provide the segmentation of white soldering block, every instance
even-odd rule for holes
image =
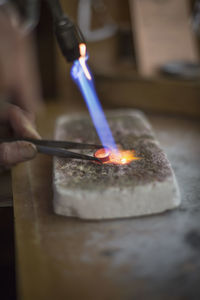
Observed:
[[[159,213],[175,208],[180,204],[180,195],[175,176],[168,159],[155,138],[151,128],[143,113],[135,110],[116,110],[107,112],[107,118],[112,132],[117,144],[119,144],[125,149],[135,150],[137,156],[142,159],[134,161],[127,165],[113,165],[105,164],[101,165],[91,161],[85,161],[72,159],[54,158],[53,173],[54,199],[53,202],[54,210],[57,214],[85,219],[91,219],[95,220],[141,216]],[[73,141],[87,143],[99,143],[96,132],[89,116],[82,114],[77,115],[61,116],[57,121],[55,131],[55,139]],[[93,155],[93,151],[82,152],[89,155]]]

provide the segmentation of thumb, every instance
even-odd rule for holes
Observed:
[[[4,143],[0,144],[0,165],[7,166],[11,166],[20,162],[22,162],[31,159],[35,157],[37,153],[37,149],[36,149],[35,145],[32,144],[28,142],[20,141],[16,141],[18,142]]]

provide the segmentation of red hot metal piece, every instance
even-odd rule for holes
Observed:
[[[96,152],[95,150],[94,157],[97,158],[103,162],[103,163],[109,161],[109,157],[111,153],[111,150],[107,148],[102,148],[98,149]]]

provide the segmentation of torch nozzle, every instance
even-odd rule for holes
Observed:
[[[79,45],[85,42],[82,34],[79,29],[67,16],[63,16],[58,20],[56,20],[55,25],[55,32],[58,43],[62,52],[62,53],[67,60],[68,62],[72,62],[76,60],[80,57],[80,49]]]
[[[72,62],[76,60],[80,57],[80,53],[79,44],[84,43],[84,38],[79,28],[72,21],[68,16],[64,14],[62,7],[59,0],[46,0],[50,8],[54,20],[54,24],[56,37],[62,53],[68,62]]]

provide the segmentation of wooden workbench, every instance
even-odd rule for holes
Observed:
[[[177,176],[182,196],[182,203],[180,208],[161,215],[132,219],[98,222],[89,222],[57,216],[53,213],[52,204],[52,159],[40,154],[32,161],[18,165],[13,171],[13,184],[16,242],[18,290],[19,299],[26,300],[52,300],[56,299],[63,300],[102,300],[163,299],[200,299],[200,257],[199,253],[200,249],[200,172],[199,168],[200,160],[199,152],[200,148],[200,122],[196,120],[152,115],[149,118],[163,147],[167,153]],[[48,109],[45,116],[41,116],[39,122],[40,131],[44,137],[51,137],[55,118],[61,113],[70,112],[69,107],[51,105]]]

